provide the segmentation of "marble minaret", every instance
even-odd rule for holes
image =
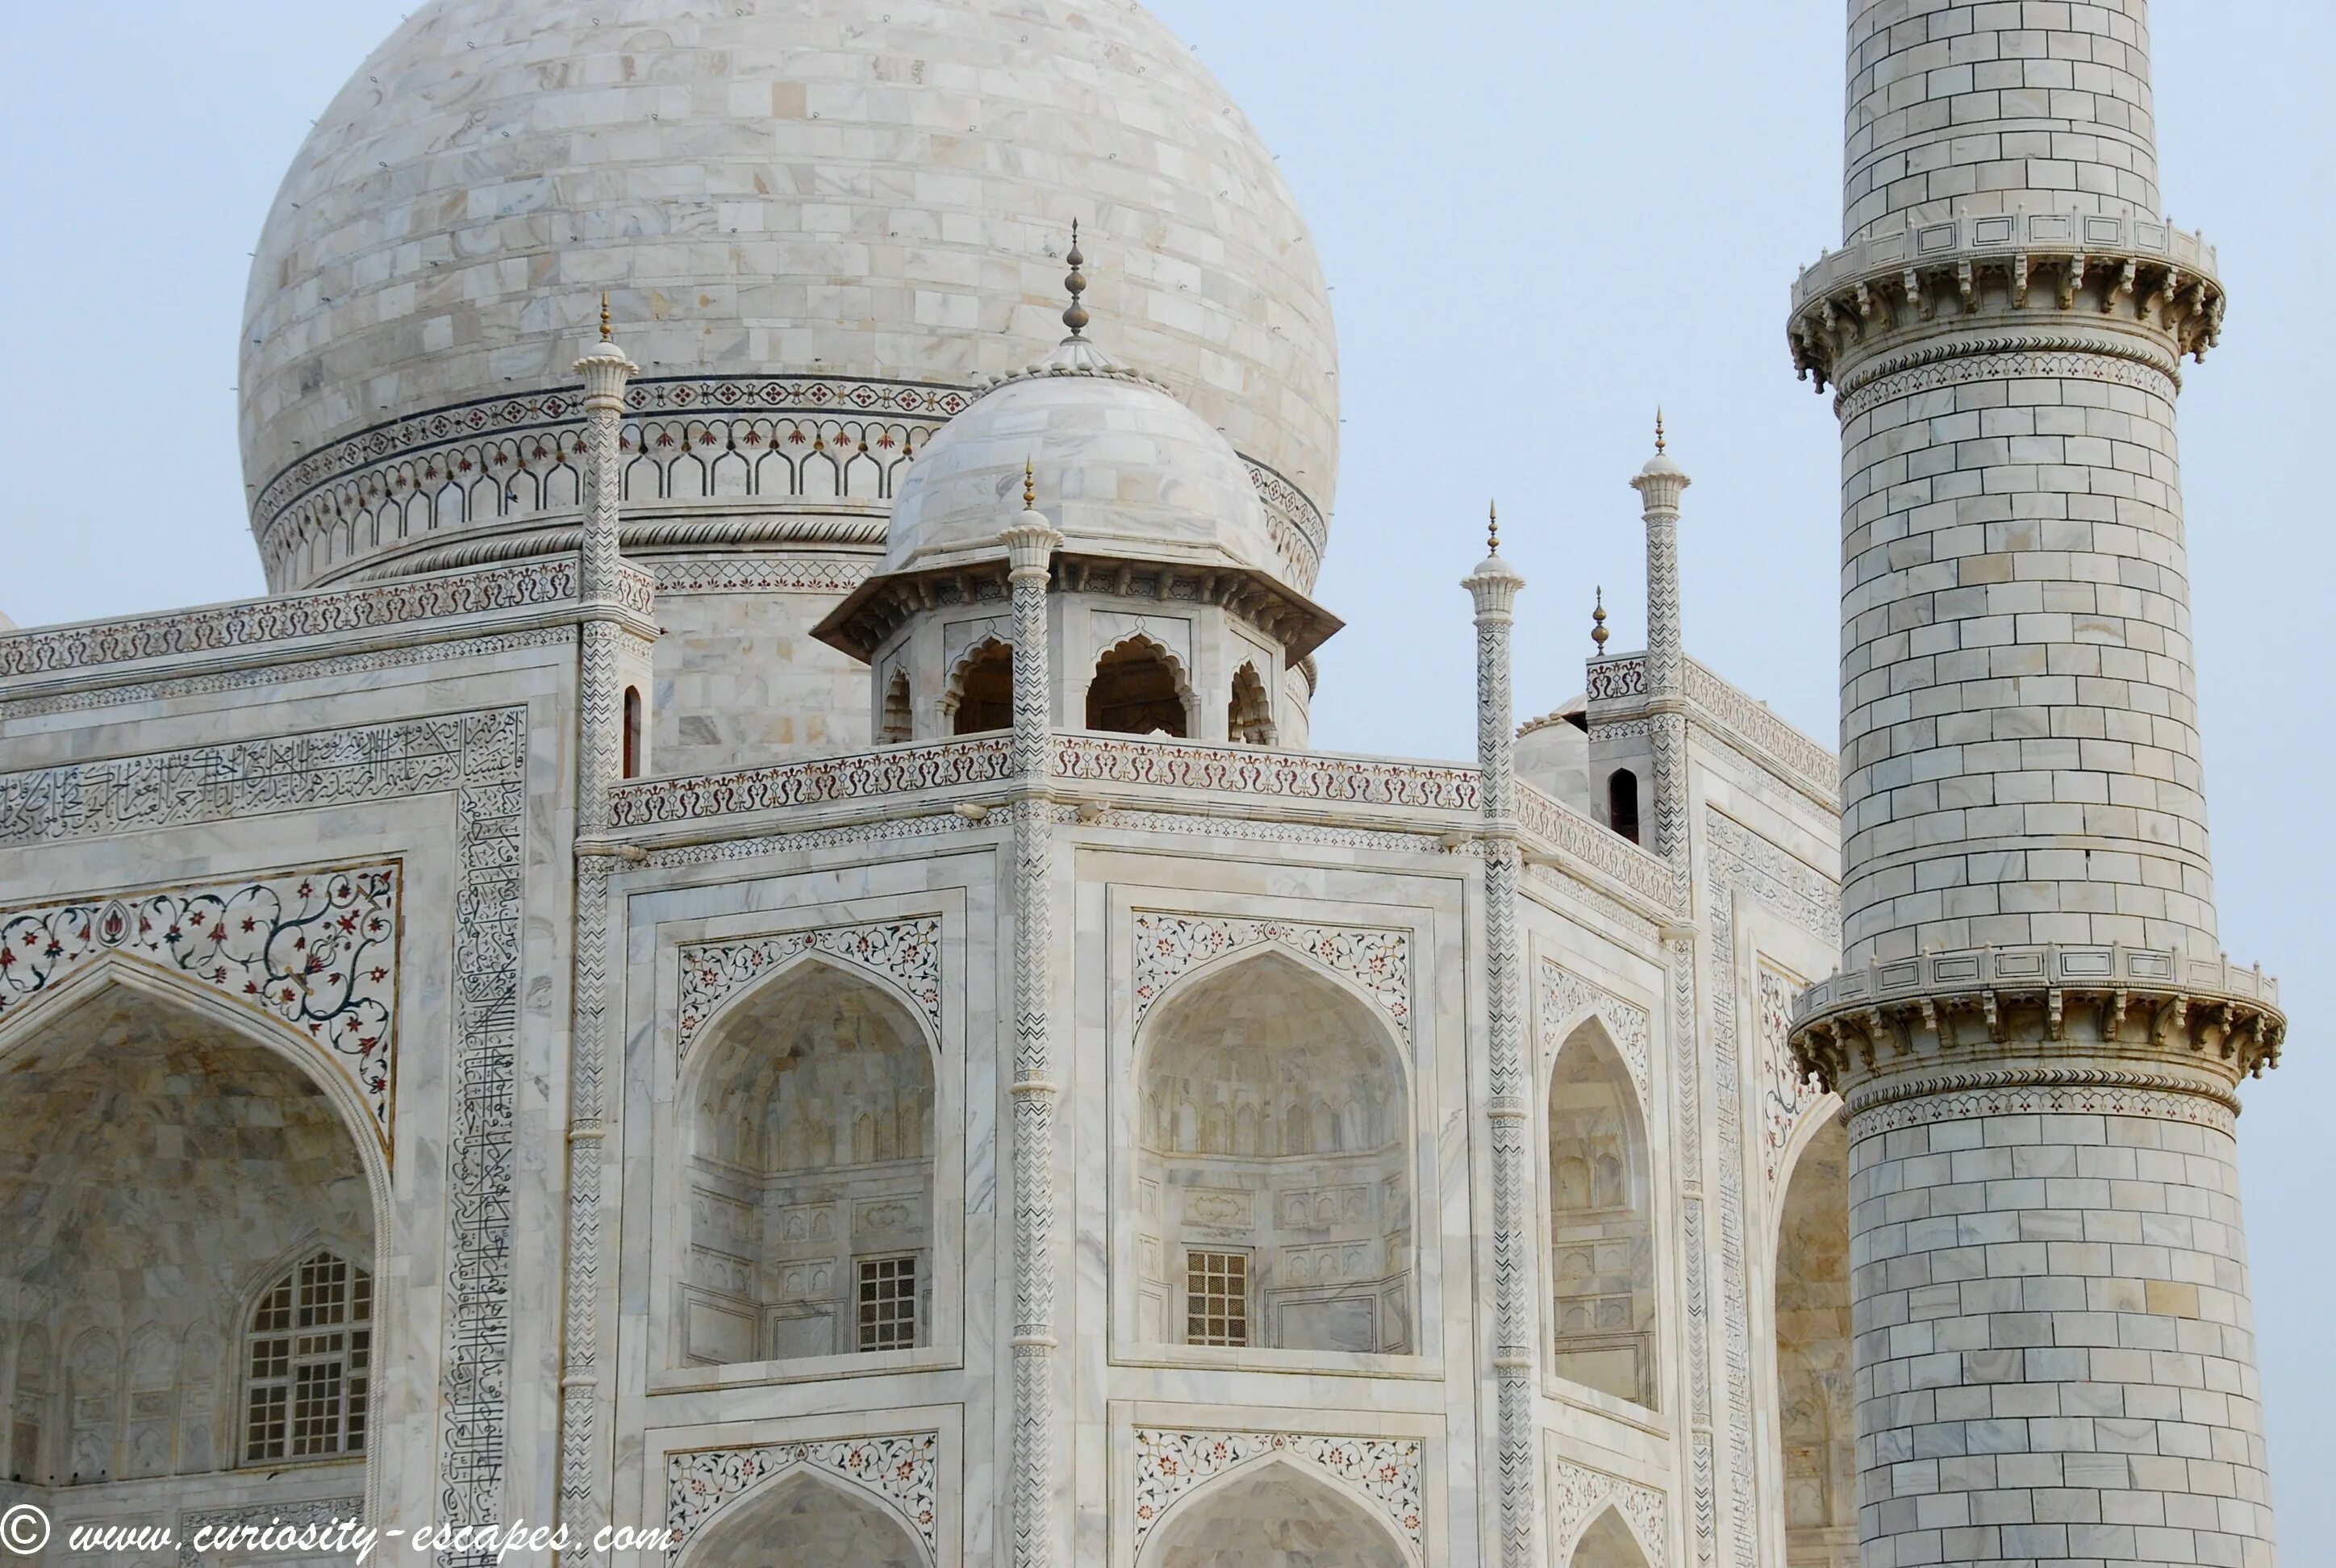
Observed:
[[[2159,216],[2145,0],[2088,5],[1853,0],[1849,19],[1844,243],[1796,283],[1789,334],[1802,375],[1834,391],[1843,439],[1843,970],[1798,999],[1796,1047],[1848,1102],[1861,1541],[1866,1568],[1938,1563],[2273,1563],[2273,1534],[2234,1141],[2239,1079],[2275,1061],[2283,1025],[2273,981],[2229,964],[2217,945],[2196,714],[2174,414],[2182,361],[2213,346],[2224,312],[2212,249]]]

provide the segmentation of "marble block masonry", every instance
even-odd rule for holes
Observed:
[[[41,1563],[80,1566],[74,1524],[540,1524],[666,1531],[643,1566],[1791,1568],[2273,1563],[2233,1139],[2238,1086],[2281,1048],[2277,987],[2216,946],[2172,430],[2179,372],[2222,328],[2214,254],[2160,219],[2140,2],[1853,5],[1844,241],[1793,287],[1787,336],[1844,437],[1842,755],[1692,656],[1693,440],[1660,424],[1572,522],[1644,530],[1643,648],[1609,650],[1603,602],[1580,672],[1514,665],[1521,619],[1589,615],[1590,584],[1526,583],[1455,500],[1439,614],[1474,617],[1477,755],[1451,764],[1314,750],[1318,683],[1368,678],[1316,598],[1338,467],[1337,340],[1314,242],[1270,151],[1192,52],[1136,4],[432,0],[407,15],[317,118],[258,239],[241,337],[243,452],[263,598],[0,636],[0,1495],[54,1519]]]

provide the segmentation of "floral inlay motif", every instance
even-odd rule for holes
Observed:
[[[1649,1011],[1616,998],[1546,958],[1541,963],[1540,1011],[1543,1057],[1545,1065],[1561,1047],[1572,1030],[1592,1016],[1600,1019],[1629,1069],[1644,1105],[1650,1099],[1650,1027]]]
[[[1767,1193],[1773,1197],[1784,1177],[1786,1154],[1801,1119],[1829,1098],[1815,1076],[1802,1075],[1788,1044],[1791,1000],[1802,983],[1762,965],[1757,971],[1755,1052],[1759,1096],[1759,1151]]]
[[[1323,1436],[1283,1433],[1196,1432],[1136,1427],[1136,1466],[1133,1526],[1136,1548],[1175,1501],[1192,1488],[1247,1465],[1278,1455],[1319,1473],[1385,1516],[1397,1530],[1415,1561],[1422,1560],[1424,1530],[1422,1445],[1417,1439]]]
[[[726,999],[803,953],[815,952],[889,978],[913,999],[936,1041],[940,1036],[939,918],[925,916],[887,921],[823,928],[681,948],[679,954],[680,1001],[676,1055],[686,1057],[698,1033]]]
[[[1552,1460],[1552,1495],[1549,1500],[1552,1546],[1559,1561],[1569,1560],[1584,1530],[1605,1506],[1612,1505],[1645,1549],[1651,1563],[1669,1563],[1667,1519],[1663,1493],[1561,1458]]]
[[[313,1039],[362,1095],[387,1144],[394,1069],[400,867],[388,864],[303,871],[193,889],[134,892],[15,911],[0,911],[0,1018],[12,1017],[81,965],[110,953],[123,954],[183,975]]]
[[[1397,930],[1318,926],[1282,921],[1138,911],[1134,916],[1134,1017],[1137,1024],[1173,981],[1195,965],[1267,942],[1288,948],[1353,981],[1379,1006],[1406,1038],[1409,1039],[1410,978],[1407,933]]]
[[[938,1552],[939,1434],[927,1432],[841,1440],[786,1443],[667,1455],[666,1524],[669,1561],[727,1504],[769,1478],[805,1466],[866,1492],[915,1532],[930,1552]]]

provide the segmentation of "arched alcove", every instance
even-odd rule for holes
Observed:
[[[1405,1352],[1412,1349],[1411,1264],[1413,1217],[1408,1096],[1393,1032],[1366,1002],[1297,959],[1269,949],[1188,979],[1156,1005],[1140,1037],[1134,1242],[1136,1276],[1135,1338],[1152,1343],[1249,1346],[1320,1351]]]
[[[0,1041],[0,1210],[10,1233],[0,1251],[0,1337],[21,1335],[9,1408],[8,1475],[32,1485],[59,1488],[137,1479],[147,1496],[194,1506],[277,1465],[245,1458],[248,1367],[215,1325],[242,1320],[270,1271],[286,1256],[325,1248],[370,1271],[375,1261],[375,1178],[368,1174],[372,1128],[353,1128],[333,1094],[280,1050],[221,1020],[209,1005],[92,975],[72,996],[45,1002]],[[287,1378],[286,1422],[314,1417],[322,1386]],[[336,1445],[306,1458],[359,1459],[366,1445],[341,1420]]]
[[[1254,663],[1246,661],[1234,672],[1228,709],[1228,736],[1232,742],[1270,746],[1275,739],[1270,704],[1264,683]]]
[[[1613,832],[1635,843],[1641,840],[1640,798],[1638,776],[1630,769],[1617,769],[1609,775],[1607,782],[1608,805],[1608,824]]]
[[[1165,648],[1150,638],[1136,633],[1107,649],[1098,658],[1086,693],[1085,725],[1089,730],[1141,735],[1161,733],[1180,739],[1189,735],[1189,694],[1182,667]]]
[[[930,1558],[921,1542],[897,1518],[873,1498],[811,1471],[799,1469],[727,1505],[680,1559],[676,1568],[928,1568]]]
[[[1620,1514],[1610,1505],[1590,1523],[1578,1539],[1570,1560],[1572,1568],[1650,1568],[1647,1555]]]
[[[963,735],[1010,728],[1013,721],[1013,660],[1011,645],[987,638],[968,652],[951,673],[948,698],[954,735]]]
[[[1551,1078],[1547,1118],[1552,1285],[1551,1318],[1558,1376],[1650,1408],[1657,1407],[1657,1316],[1655,1293],[1651,1168],[1643,1118],[1630,1073],[1601,1026],[1594,1018],[1575,1027],[1559,1050]]]
[[[896,670],[888,684],[881,716],[880,739],[886,744],[901,744],[912,740],[914,730],[910,685],[906,670]]]
[[[1241,1470],[1178,1502],[1146,1544],[1139,1568],[1406,1568],[1406,1556],[1387,1530],[1358,1501],[1288,1462],[1273,1461]]]
[[[936,1081],[931,1047],[917,1017],[889,989],[867,976],[816,959],[799,962],[730,1008],[699,1049],[699,1071],[688,1092],[688,1250],[682,1274],[675,1355],[681,1365],[707,1365],[906,1349],[930,1343],[935,1205]]]
[[[1854,1568],[1858,1561],[1857,1492],[1849,1262],[1848,1144],[1844,1120],[1837,1113],[1807,1139],[1793,1167],[1779,1222],[1774,1278],[1778,1432],[1789,1568]]]

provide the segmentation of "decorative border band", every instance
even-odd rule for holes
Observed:
[[[725,1001],[801,954],[817,953],[886,977],[913,998],[937,1045],[941,1037],[940,919],[922,916],[855,925],[842,925],[680,948],[677,957],[679,989],[676,1057],[685,1057],[698,1034]]]
[[[11,911],[0,909],[0,1020],[20,1016],[73,971],[112,952],[189,978],[280,1026],[312,1046],[355,1089],[372,1114],[374,1134],[390,1151],[395,1057],[402,867],[392,862],[293,871],[190,889],[139,891]]]
[[[1319,1473],[1384,1515],[1406,1542],[1415,1563],[1424,1557],[1423,1446],[1417,1439],[1317,1436],[1284,1433],[1191,1431],[1139,1427],[1134,1430],[1136,1468],[1132,1534],[1139,1553],[1147,1535],[1177,1500],[1195,1487],[1258,1461],[1280,1456]]]
[[[666,1514],[668,1562],[723,1509],[768,1479],[797,1470],[808,1470],[866,1494],[918,1536],[930,1553],[939,1553],[939,1433],[923,1432],[840,1440],[780,1443],[668,1454],[667,1457]]]

